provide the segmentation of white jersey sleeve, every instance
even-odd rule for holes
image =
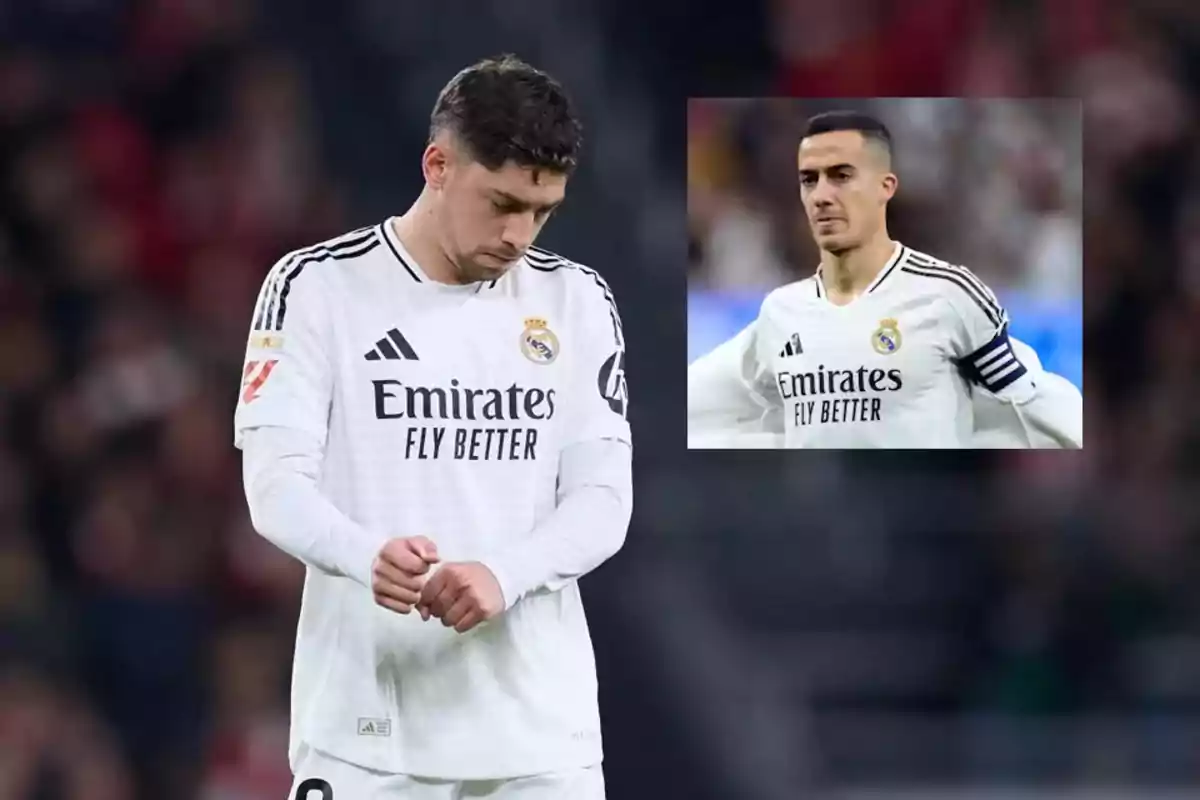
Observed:
[[[507,609],[523,597],[535,591],[556,592],[593,570],[617,552],[624,542],[632,512],[632,483],[631,448],[627,442],[614,439],[599,439],[575,443],[565,448],[560,457],[558,500],[554,512],[525,539],[483,560],[500,584]]]
[[[952,343],[961,372],[983,399],[975,402],[977,413],[980,403],[1000,402],[1008,410],[1000,418],[1015,426],[1013,433],[1028,447],[1051,447],[1080,448],[1082,444],[1082,398],[1077,389],[1059,376],[1038,379],[1045,374],[1031,348],[1025,345],[1015,346],[1009,335],[1009,317],[993,292],[966,268],[954,267],[956,285],[949,288],[946,295],[955,311],[958,323]],[[976,447],[985,440],[976,435]]]
[[[242,383],[235,412],[234,431],[235,446],[241,448],[245,430],[262,426],[281,426],[305,431],[324,445],[327,436],[329,411],[332,398],[332,368],[328,346],[331,339],[329,313],[319,280],[319,269],[306,269],[304,257],[284,257],[272,268],[263,283],[255,309],[243,369]]]
[[[766,448],[780,446],[783,433],[782,419],[778,412],[778,393],[757,357],[757,322],[753,322],[736,335],[689,365],[687,378],[688,424],[688,443],[691,448]]]
[[[1023,404],[998,396],[984,389],[978,389],[972,394],[975,422],[974,448],[1081,449],[1083,434],[1083,399],[1080,390],[1064,377],[1044,370],[1035,350],[1013,337],[1010,344],[1029,373],[1035,391]]]
[[[251,521],[257,531],[272,543],[309,566],[333,575],[343,575],[369,587],[373,558],[384,541],[343,514],[319,491],[318,484],[332,393],[332,372],[327,348],[329,340],[327,314],[316,269],[305,271],[303,257],[282,259],[267,275],[256,306],[235,416],[235,445],[243,450],[243,479]]]
[[[316,487],[322,460],[322,449],[316,438],[300,429],[264,425],[243,432],[243,480],[252,524],[257,532],[285,552],[311,567],[328,574],[348,577],[370,588],[373,562],[384,540],[360,526],[336,508]]]
[[[579,270],[588,278],[579,296],[578,316],[572,344],[580,350],[573,368],[567,404],[568,432],[559,455],[556,509],[524,539],[483,559],[501,586],[507,608],[532,591],[556,592],[596,568],[622,547],[632,512],[632,442],[627,416],[628,390],[625,374],[625,346],[621,320],[609,286],[592,270]]]
[[[625,373],[625,345],[621,320],[611,291],[599,276],[589,270],[584,273],[592,281],[581,290],[578,306],[578,323],[570,346],[579,349],[572,370],[571,406],[568,412],[570,433],[566,440],[566,444],[613,438],[631,445],[630,427],[627,420],[628,388]]]
[[[951,339],[952,349],[962,374],[972,384],[995,394],[1013,398],[1026,398],[1033,392],[1028,370],[1011,345],[1008,332],[1009,318],[1007,312],[990,289],[965,267],[951,267],[945,296],[953,309],[956,322]]]

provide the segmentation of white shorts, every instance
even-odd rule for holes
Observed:
[[[599,764],[567,771],[514,779],[457,781],[422,778],[406,775],[379,772],[343,761],[318,750],[305,747],[302,752],[288,800],[458,800],[462,798],[496,800],[606,800],[602,768]]]

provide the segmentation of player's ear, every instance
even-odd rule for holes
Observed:
[[[445,182],[448,165],[448,151],[437,142],[432,142],[427,145],[422,157],[422,170],[427,185],[434,189],[441,189]]]
[[[890,201],[894,196],[898,187],[898,177],[893,173],[888,172],[882,178],[882,185],[885,201]]]

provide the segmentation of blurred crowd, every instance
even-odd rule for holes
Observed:
[[[602,264],[626,316],[640,497],[626,552],[584,584],[600,665],[611,786],[706,800],[741,795],[729,731],[757,729],[790,707],[780,731],[821,705],[811,692],[746,713],[751,693],[773,684],[718,671],[721,660],[745,656],[794,677],[816,680],[821,656],[855,725],[815,729],[801,762],[831,756],[827,778],[876,779],[863,748],[886,743],[895,758],[952,752],[913,734],[907,713],[986,712],[1012,722],[1109,714],[1151,754],[1119,777],[1200,775],[1196,504],[1189,497],[1200,428],[1196,403],[1200,341],[1190,331],[1200,305],[1200,143],[1196,115],[1200,14],[1188,0],[1155,0],[1128,8],[1101,0],[764,1],[699,19],[691,3],[673,0],[649,12],[661,25],[649,30],[595,7],[609,25],[573,29],[578,36],[628,34],[620,58],[603,58],[595,40],[576,51],[590,75],[630,64],[657,65],[635,80],[596,82],[657,113],[653,136],[591,141],[629,176],[654,176],[679,153],[669,127],[683,95],[926,96],[949,94],[1082,97],[1085,178],[1038,137],[1055,128],[1059,105],[1001,104],[944,116],[932,100],[898,123],[909,205],[896,209],[902,236],[935,237],[995,279],[1052,294],[1072,286],[1055,221],[1084,211],[1088,446],[1079,458],[1030,453],[950,464],[916,457],[779,464],[773,460],[697,463],[670,434],[683,384],[664,365],[685,334],[665,330],[677,305],[662,275],[685,273],[648,254]],[[233,0],[0,3],[0,798],[18,800],[278,800],[286,795],[287,675],[302,569],[250,530],[229,430],[245,336],[258,282],[284,251],[374,221],[350,210],[359,183],[342,188],[316,135],[329,129],[305,74],[332,61],[331,31],[318,31],[298,56],[260,33],[293,7]],[[767,103],[713,115],[691,106],[697,128],[727,143],[707,165],[706,182],[744,180],[741,217],[693,238],[691,277],[727,284],[724,250],[750,233],[765,242],[751,275],[766,286],[812,264],[803,242],[781,235],[770,197],[795,193],[761,164],[728,157],[769,152],[773,118],[800,106]],[[952,669],[930,672],[938,702],[900,693],[896,668],[919,650],[882,647],[913,621],[890,622],[900,573],[942,623]],[[579,235],[572,258],[628,242],[598,210],[640,216],[630,196],[576,193],[554,232]],[[384,90],[343,91],[355,72],[327,80],[357,112],[344,134],[421,141],[415,110],[400,127]],[[1001,725],[980,730],[990,776],[1016,780],[1036,773],[1042,739]],[[1016,189],[965,185],[921,151],[950,146],[958,157],[1010,165]],[[563,27],[532,3],[488,5],[531,39],[560,40]],[[504,48],[456,52],[457,33],[432,23],[400,48],[446,49],[460,65]],[[770,749],[745,732],[741,775],[766,776]],[[938,210],[987,217],[983,241],[938,218]],[[881,700],[850,681],[873,668],[895,692]],[[1111,768],[1113,738],[1069,740]],[[728,36],[735,18],[762,21],[761,40]],[[402,51],[376,67],[423,77]],[[961,761],[917,774],[946,781],[965,777]],[[792,638],[806,620],[843,640]],[[706,57],[701,65],[664,57],[685,45]],[[818,616],[858,597],[858,616]],[[696,73],[711,77],[719,92],[688,84]],[[705,576],[694,596],[681,586],[688,574]],[[416,170],[390,202],[401,211]],[[375,154],[341,159],[366,171]],[[629,148],[652,142],[653,164]],[[944,142],[938,120],[961,122]],[[900,735],[884,741],[886,712]]]
[[[286,762],[286,685],[301,568],[254,534],[247,518],[229,424],[252,305],[265,269],[286,250],[346,230],[339,199],[317,156],[311,109],[296,66],[256,38],[251,5],[240,3],[176,3],[152,2],[7,8],[0,68],[0,421],[5,435],[0,440],[0,797],[106,800],[155,797],[283,798],[291,781]]]

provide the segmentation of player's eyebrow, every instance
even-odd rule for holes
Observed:
[[[561,199],[553,203],[537,205],[528,202],[520,198],[498,189],[492,190],[493,194],[514,208],[522,210],[533,208],[537,211],[542,212],[549,212],[554,210],[562,203]]]
[[[843,170],[853,171],[855,166],[848,163],[840,163],[829,165],[822,168],[802,168],[798,171],[800,175],[813,175],[822,171],[827,172],[831,172]]]

